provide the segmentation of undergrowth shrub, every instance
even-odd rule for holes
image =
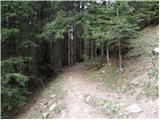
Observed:
[[[26,96],[29,94],[28,89],[28,83],[29,77],[26,75],[28,71],[28,64],[26,64],[26,60],[27,61],[31,58],[10,58],[12,59],[3,60],[1,63],[1,72],[2,70],[1,79],[1,97],[2,95],[1,104],[2,118],[8,118],[9,115],[11,110],[14,108],[17,108],[25,104],[26,100]]]
[[[18,58],[12,58],[4,60],[1,62],[1,70],[2,76],[8,73],[18,73],[27,74],[28,70],[29,62],[31,59],[30,57],[20,57]]]
[[[96,58],[92,59],[94,60],[89,60],[85,62],[85,64],[86,68],[90,69],[94,68],[99,69],[104,66],[105,61],[106,62],[104,58],[105,57],[98,57]]]
[[[114,68],[115,69],[112,69],[110,73],[104,76],[103,77],[103,81],[106,87],[107,87],[111,89],[116,92],[121,92],[122,88],[121,89],[122,86],[117,83],[121,75],[121,73],[118,69]]]

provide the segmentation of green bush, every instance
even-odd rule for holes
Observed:
[[[17,108],[25,104],[26,100],[26,96],[29,94],[28,89],[28,82],[29,78],[25,74],[27,70],[28,65],[24,62],[29,59],[27,58],[9,58],[11,59],[3,60],[1,63],[1,72],[2,70],[1,79],[1,95],[2,97],[1,102],[2,118],[8,118],[10,111],[14,109],[12,108]]]
[[[4,60],[1,62],[1,70],[2,76],[8,73],[20,73],[24,74],[25,73],[28,66],[28,64],[25,64],[32,58],[28,57],[20,57],[18,58],[12,58]]]
[[[25,104],[26,97],[25,97],[28,93],[27,88],[27,84],[26,84],[28,80],[28,77],[22,74],[16,73],[9,73],[7,74],[5,75],[7,76],[2,77],[2,89],[1,87],[2,91],[1,93],[2,99],[2,106],[1,104],[2,110],[2,117],[7,114],[5,113],[13,108],[16,108],[21,106]]]
[[[99,69],[103,67],[105,63],[106,62],[104,57],[99,57],[95,58],[93,60],[89,60],[85,62],[85,66],[89,69],[94,68],[98,70]]]

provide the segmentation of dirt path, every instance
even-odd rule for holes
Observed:
[[[111,94],[104,89],[100,83],[93,81],[86,80],[85,71],[82,65],[78,65],[73,67],[72,67],[66,71],[65,75],[64,76],[65,80],[65,84],[63,84],[63,87],[66,92],[67,90],[67,93],[64,99],[66,102],[68,112],[67,116],[62,116],[65,117],[83,118],[95,118],[104,117],[101,113],[94,110],[91,106],[86,103],[85,102],[85,95],[88,95],[97,96],[97,97],[106,99],[106,98],[110,99],[114,99],[118,97],[116,94]]]
[[[64,70],[64,73],[54,81],[49,84],[43,91],[43,92],[36,97],[35,98],[35,102],[31,102],[26,108],[25,112],[17,117],[15,118],[115,118],[119,117],[124,118],[128,118],[129,113],[125,111],[125,108],[134,103],[135,103],[135,98],[134,100],[133,96],[128,96],[124,94],[123,95],[119,95],[116,93],[110,91],[105,88],[104,87],[101,82],[98,81],[88,80],[86,75],[87,75],[84,67],[82,64],[78,64],[68,69]],[[148,113],[150,113],[143,103],[141,104],[143,104],[142,108],[146,109],[146,113],[141,110],[136,113],[132,115],[130,116],[134,116],[136,114],[140,117],[145,118]],[[151,114],[150,116],[156,116]],[[153,106],[155,105],[152,101]],[[145,101],[146,105],[147,107],[147,101],[146,103]]]

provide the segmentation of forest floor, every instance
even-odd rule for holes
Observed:
[[[39,90],[25,107],[23,111],[18,115],[14,118],[49,118],[47,119],[56,118],[158,118],[158,69],[158,61],[157,57],[151,56],[151,53],[138,56],[137,51],[141,52],[143,48],[138,46],[128,54],[129,58],[124,60],[125,65],[122,73],[118,70],[117,66],[113,63],[110,65],[105,64],[102,68],[98,69],[92,68],[86,68],[87,65],[83,63],[76,64],[76,65],[67,69],[64,69],[64,72],[55,78],[48,84],[44,88]],[[142,39],[138,39],[138,45],[142,45],[140,43],[145,47],[148,47],[142,42],[144,38],[146,42],[146,38],[150,40],[154,43],[158,34],[157,33],[158,27],[151,27],[146,30],[153,31],[149,34],[144,31],[145,35]],[[150,46],[148,49],[144,48],[144,50],[150,50]]]

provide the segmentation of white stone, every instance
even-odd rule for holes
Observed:
[[[42,118],[45,119],[49,116],[49,112],[45,112],[47,113],[42,113]]]
[[[122,112],[124,113],[120,113],[119,116],[127,116],[129,114],[126,112]]]
[[[54,94],[49,96],[51,98],[53,98],[57,95]]]
[[[140,83],[141,82],[136,79],[134,79],[130,82],[134,85],[139,85]]]
[[[160,52],[160,48],[154,48],[153,50],[155,53],[159,53]]]
[[[47,108],[47,105],[44,105],[43,109],[44,107],[44,109]]]
[[[84,97],[81,95],[78,97],[81,99]]]
[[[52,111],[56,106],[56,104],[52,104],[50,108],[49,107],[49,111]]]
[[[127,111],[131,113],[138,113],[142,111],[142,110],[138,105],[136,102],[135,104],[133,104],[126,108]]]
[[[43,103],[39,103],[39,105],[43,105]]]
[[[87,102],[89,102],[91,98],[91,96],[87,96],[86,101]]]

